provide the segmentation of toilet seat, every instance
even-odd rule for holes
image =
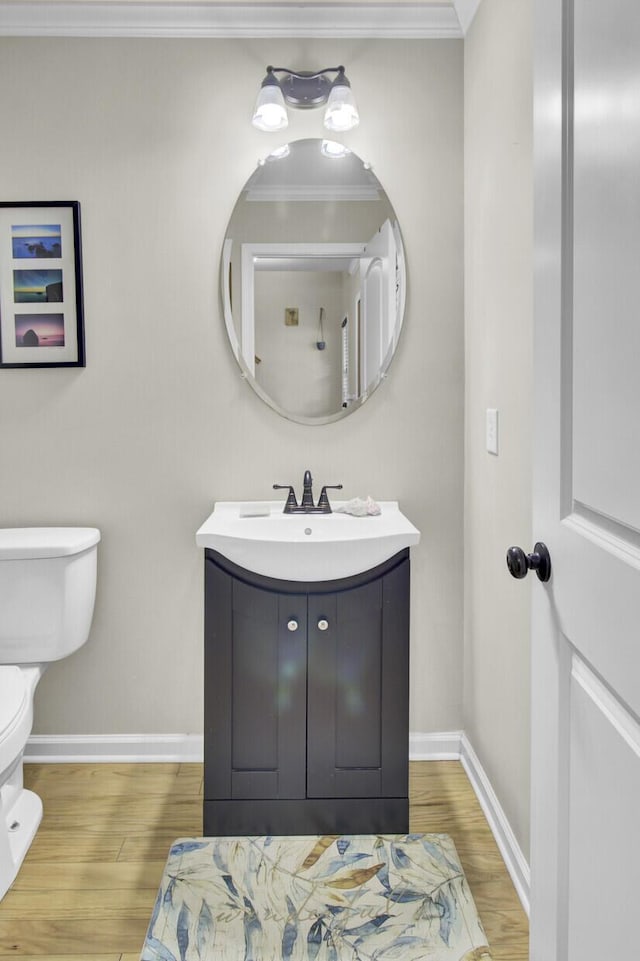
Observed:
[[[22,671],[16,666],[0,666],[0,742],[13,726],[21,711],[27,696],[27,691],[24,677]]]
[[[33,712],[31,695],[28,688],[28,680],[18,666],[0,666],[0,789],[3,784],[3,779],[21,757],[31,730]]]

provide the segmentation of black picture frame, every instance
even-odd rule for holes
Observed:
[[[86,367],[85,350],[80,205],[79,201],[42,201],[0,202],[0,368]]]

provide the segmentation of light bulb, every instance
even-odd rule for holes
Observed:
[[[359,122],[359,116],[353,95],[350,87],[343,83],[333,85],[329,96],[324,118],[324,124],[327,129],[337,131],[346,131],[355,127]]]
[[[278,84],[274,82],[262,86],[258,95],[252,121],[253,125],[264,131],[275,131],[285,128],[288,124],[288,117],[282,92]]]

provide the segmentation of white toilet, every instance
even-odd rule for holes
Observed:
[[[61,528],[0,529],[0,900],[12,884],[36,832],[42,816],[42,803],[37,795],[23,788],[23,752],[32,727],[34,694],[38,682],[49,662],[66,657],[86,642],[92,620],[96,590],[97,546],[101,533],[95,528]]]

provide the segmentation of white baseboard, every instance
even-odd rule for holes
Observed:
[[[91,763],[104,762],[116,763],[133,762],[201,762],[203,758],[203,735],[158,735],[32,735],[27,743],[23,760],[28,763]]]
[[[481,764],[466,735],[463,731],[424,734],[418,733],[410,733],[410,760],[460,760],[481,806],[497,844],[526,914],[529,915],[530,884],[530,871],[529,866],[520,848],[503,809]]]
[[[25,750],[24,760],[28,763],[167,762],[201,762],[203,758],[203,735],[140,735],[31,735]],[[464,731],[428,733],[411,732],[409,739],[409,760],[460,760],[483,810],[525,911],[529,914],[530,870],[500,803],[482,766]]]
[[[25,752],[25,761],[34,763],[135,762],[203,762],[203,735],[185,735],[175,734],[153,735],[139,734],[97,735],[30,735]],[[425,734],[410,733],[409,754],[411,760],[460,760],[462,731]]]
[[[466,735],[462,733],[460,759],[485,815],[525,912],[529,917],[530,891],[530,869],[502,807],[482,766]]]
[[[462,730],[453,732],[421,733],[412,732],[409,736],[409,760],[461,760],[461,750]]]

